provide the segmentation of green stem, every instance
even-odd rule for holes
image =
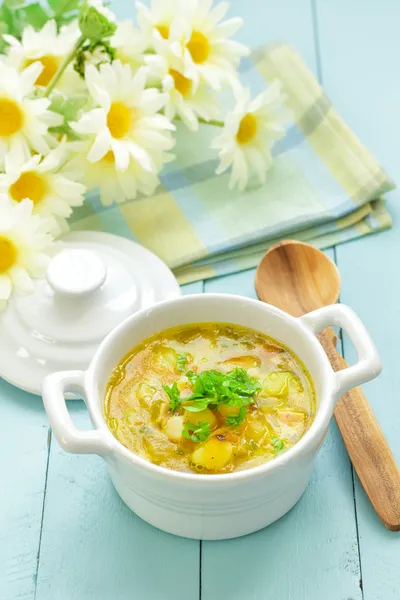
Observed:
[[[44,92],[44,96],[47,98],[52,91],[62,75],[69,64],[73,59],[80,47],[82,46],[86,39],[82,34],[77,41],[69,54],[68,54],[60,65],[57,71]]]
[[[224,127],[224,122],[219,120],[210,120],[208,121],[202,118],[198,118],[199,123],[217,127]]]

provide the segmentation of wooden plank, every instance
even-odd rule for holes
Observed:
[[[0,465],[2,478],[0,500],[0,600],[31,600],[34,596],[38,546],[40,535],[45,478],[47,462],[47,446],[48,424],[41,398],[27,394],[0,380]]]
[[[224,542],[202,542],[202,599],[207,600],[217,598],[221,600],[258,600],[268,598],[306,600],[317,598],[329,600],[347,599],[360,600],[362,595],[359,585],[360,575],[354,507],[351,467],[336,426],[332,423],[325,442],[315,461],[315,470],[309,486],[300,502],[280,521],[253,535]],[[254,270],[206,282],[205,291],[233,293],[254,297]]]
[[[400,43],[398,32],[400,5],[393,0],[354,0],[350,2],[338,0],[333,4],[322,0],[317,3],[321,38],[323,80],[328,93],[350,125],[383,163],[395,181],[400,176],[399,150],[400,126],[398,111],[400,100],[400,81],[396,74]],[[397,362],[400,325],[398,302],[400,295],[400,281],[395,271],[400,254],[398,225],[400,218],[399,191],[389,195],[389,207],[394,219],[394,230],[337,247],[337,256],[342,278],[342,301],[353,307],[365,322],[381,354],[383,362],[383,373],[376,381],[365,386],[365,392],[385,433],[397,460],[400,465],[400,428],[398,394],[400,375]],[[357,479],[356,484],[356,499],[364,593],[365,600],[398,600],[400,552],[399,535],[386,530],[378,520]],[[354,359],[354,352],[345,339],[345,358]],[[340,31],[340,44],[336,42]]]
[[[36,600],[117,600],[134,599],[159,600],[164,597],[182,600],[197,598],[199,585],[199,543],[166,534],[148,525],[128,509],[116,493],[108,476],[105,463],[98,457],[66,454],[53,438],[51,448],[42,538],[39,565]],[[70,410],[79,428],[88,428],[88,416],[82,402],[70,402]],[[178,577],[177,564],[180,570]]]
[[[65,453],[53,438],[51,447],[44,519],[38,571],[36,600],[116,600],[130,598],[152,600],[167,598],[186,600],[198,598],[200,550],[199,542],[175,537],[164,533],[147,524],[131,512],[118,497],[109,479],[105,463],[99,457],[72,455]],[[71,402],[69,406],[75,422],[82,428],[91,427],[83,402]],[[203,288],[202,281],[182,287],[183,293],[201,293]],[[179,563],[179,578],[176,570]]]
[[[198,281],[200,282],[195,282],[181,286],[181,290],[183,295],[195,294],[202,293],[203,291],[204,285],[202,281]]]

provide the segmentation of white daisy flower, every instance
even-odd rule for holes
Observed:
[[[58,229],[65,229],[64,220],[72,214],[73,207],[82,205],[84,200],[85,186],[76,181],[78,174],[73,172],[70,164],[66,162],[67,156],[66,142],[61,142],[57,148],[51,151],[46,156],[34,155],[25,163],[18,154],[11,152],[5,158],[5,173],[0,175],[0,193],[6,193],[11,203],[15,204],[20,203],[26,198],[30,199],[33,203],[33,213],[46,217],[53,216],[62,219]]]
[[[39,277],[43,275],[49,259],[48,253],[54,238],[49,233],[51,221],[32,214],[33,204],[29,199],[15,205],[10,204],[6,196],[0,198],[0,308],[5,308],[14,286],[16,291],[24,294],[32,292],[33,288],[31,277]]]
[[[180,17],[185,10],[185,4],[184,0],[151,0],[149,7],[140,2],[136,2],[137,19],[140,29],[147,39],[148,43],[151,47],[154,40],[161,39],[168,40],[172,23],[176,19],[177,15]]]
[[[138,29],[134,27],[132,21],[124,21],[118,25],[116,32],[110,39],[110,45],[115,49],[116,53],[115,59],[119,59],[122,64],[129,64],[134,72],[135,71],[143,64],[143,56],[148,46],[147,40],[144,34]]]
[[[33,93],[35,82],[43,69],[42,65],[36,62],[25,69],[20,73],[13,67],[7,66],[0,61],[0,165],[4,162],[5,155],[11,150],[18,151],[28,159],[31,150],[45,155],[50,149],[49,142],[55,141],[48,132],[49,127],[63,124],[63,117],[49,110],[50,100],[46,98],[29,98]]]
[[[10,35],[4,35],[5,40],[10,44],[6,52],[5,60],[6,64],[10,65],[21,71],[31,64],[38,62],[44,66],[34,83],[39,86],[47,86],[53,78],[66,55],[70,53],[80,34],[80,30],[76,21],[62,27],[59,33],[55,20],[50,20],[37,32],[30,24],[23,29],[21,41]],[[71,90],[79,90],[83,87],[79,76],[73,69],[72,65],[69,65],[63,75],[57,83],[56,87],[71,94]]]
[[[228,2],[222,2],[212,7],[212,0],[185,0],[185,13],[177,17],[177,21],[171,25],[169,39],[172,51],[184,60],[184,72],[186,77],[193,77],[193,72],[215,89],[219,89],[222,83],[230,83],[237,78],[237,69],[241,57],[249,54],[249,50],[246,46],[230,39],[242,26],[243,20],[238,17],[229,19],[221,22],[229,7]]]
[[[84,180],[88,190],[98,189],[102,205],[109,206],[115,202],[122,203],[128,200],[134,200],[139,193],[149,196],[153,194],[160,182],[157,174],[144,170],[136,160],[130,158],[127,169],[123,172],[116,169],[114,155],[112,151],[108,151],[106,155],[99,161],[95,163],[84,161],[84,170],[85,168]],[[160,169],[164,161],[161,159]]]
[[[191,131],[197,131],[199,124],[197,119],[201,118],[207,121],[218,118],[220,112],[217,99],[211,90],[205,84],[199,83],[198,79],[192,79],[183,75],[183,61],[175,56],[167,45],[159,48],[160,54],[146,56],[146,62],[149,68],[149,75],[160,80],[163,91],[168,93],[168,101],[164,109],[165,116],[170,120],[178,116]]]
[[[131,156],[146,172],[157,173],[156,155],[170,149],[175,145],[170,133],[175,128],[166,117],[156,113],[168,102],[168,95],[151,88],[145,89],[147,74],[143,66],[133,76],[130,65],[122,65],[118,59],[111,64],[100,65],[100,71],[90,65],[86,70],[86,82],[93,101],[96,108],[87,112],[76,122],[71,122],[70,125],[78,134],[91,137],[92,141],[88,156],[88,161],[94,163],[100,160],[111,150],[114,156],[117,170],[123,171],[128,169]]]
[[[281,93],[281,82],[275,80],[267,89],[251,101],[249,90],[238,87],[235,92],[237,103],[233,111],[227,116],[222,134],[213,140],[213,147],[220,150],[219,156],[221,161],[216,173],[222,173],[232,166],[232,172],[229,186],[232,190],[236,185],[240,191],[244,191],[250,175],[254,172],[258,177],[261,184],[265,182],[267,170],[271,167],[272,161],[271,148],[275,141],[283,137],[286,131],[285,124],[290,116],[289,112],[282,107],[286,97]]]

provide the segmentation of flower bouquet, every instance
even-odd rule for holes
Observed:
[[[54,239],[66,232],[73,209],[85,201],[85,192],[98,189],[101,203],[108,205],[134,199],[139,195],[152,195],[159,184],[159,175],[165,163],[173,160],[176,121],[195,133],[200,126],[216,128],[212,146],[220,158],[216,174],[231,170],[230,185],[242,191],[253,174],[263,184],[272,161],[271,147],[284,133],[288,116],[282,106],[283,100],[280,83],[276,81],[254,99],[240,83],[237,70],[241,58],[249,53],[247,48],[231,38],[243,24],[240,18],[224,19],[229,6],[225,1],[214,6],[211,0],[153,0],[150,7],[136,2],[137,27],[130,21],[118,23],[112,12],[97,0],[48,0],[48,6],[37,3],[26,5],[10,0],[2,5],[2,54],[0,58],[0,306],[5,307],[14,287],[21,294],[32,291],[32,277],[42,276],[52,250]],[[234,102],[226,111],[227,91]]]

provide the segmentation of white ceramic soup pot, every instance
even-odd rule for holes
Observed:
[[[86,372],[72,371],[52,374],[43,381],[43,397],[47,413],[56,438],[65,451],[76,453],[95,453],[104,458],[107,463],[114,486],[125,503],[142,519],[167,532],[190,538],[211,540],[237,537],[260,529],[277,520],[293,507],[305,490],[312,472],[313,460],[323,441],[337,400],[348,390],[376,377],[381,369],[380,358],[363,324],[352,310],[342,305],[328,306],[299,318],[295,318],[270,305],[239,296],[220,294],[199,294],[160,303],[131,316],[110,333],[100,346]],[[296,445],[283,454],[260,466],[228,474],[205,475],[171,470],[155,465],[130,451],[119,442],[107,427],[104,416],[105,393],[111,372],[132,348],[147,338],[167,328],[198,322],[224,322],[252,328],[278,340],[289,348],[303,361],[313,380],[317,399],[316,416],[310,428]],[[315,334],[328,325],[341,326],[351,339],[358,353],[358,364],[335,374]],[[70,392],[78,393],[84,397],[94,428],[88,432],[76,429],[68,412],[64,395]]]

